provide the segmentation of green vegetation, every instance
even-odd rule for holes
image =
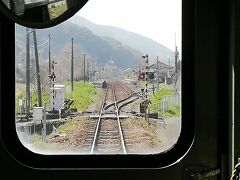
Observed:
[[[57,150],[60,150],[59,144],[55,143],[46,143],[42,141],[42,137],[40,135],[36,134],[34,134],[33,137],[33,144],[34,148],[36,148],[38,150],[55,150],[53,151]]]
[[[166,87],[163,87],[153,95],[150,99],[152,103],[152,107],[151,105],[150,111],[157,111],[158,109],[157,104],[162,101],[163,97],[167,95],[173,95],[174,93],[174,91],[168,86],[164,86]]]
[[[169,86],[167,85],[163,85],[160,90],[155,93],[155,95],[153,95],[150,99],[152,103],[151,107],[150,108],[150,112],[158,112],[160,113],[160,110],[158,106],[158,103],[162,101],[163,97],[169,95],[174,95],[174,93],[173,89]],[[164,117],[170,117],[179,116],[180,114],[180,108],[181,107],[177,106],[175,107],[174,107],[170,109],[166,110],[166,112],[160,115],[162,115]]]
[[[166,117],[173,117],[180,116],[180,107],[179,106],[175,106],[175,107],[170,109],[165,112],[163,116]]]
[[[26,94],[24,90],[20,90],[22,91],[18,91],[16,94],[16,111],[19,112],[20,112],[19,101],[21,99],[23,99],[24,102],[26,99]],[[34,90],[30,91],[32,92],[31,104],[30,106],[31,108],[35,105],[37,104],[38,106],[38,95],[36,90]],[[48,107],[49,103],[49,93],[47,92],[43,92],[42,94],[42,98],[43,106],[45,102],[47,107]]]
[[[148,140],[150,140],[150,144],[154,146],[154,145],[158,145],[160,142],[159,137],[155,135],[156,126],[153,124],[152,123],[148,124],[148,123],[143,117],[142,119],[138,119],[133,121],[133,125],[134,124],[140,127],[141,127],[149,132],[150,133],[146,133],[144,134],[147,138],[147,135],[150,139]]]
[[[58,132],[61,134],[66,134],[71,131],[75,129],[81,124],[85,121],[88,122],[84,119],[81,119],[81,121],[75,120],[68,121],[68,122],[62,125],[58,128]]]
[[[98,97],[97,90],[91,83],[75,82],[74,85],[74,91],[70,94],[69,95],[66,91],[65,94],[65,99],[74,99],[74,103],[72,104],[70,108],[76,108],[80,111],[83,111],[87,109]],[[19,101],[19,99],[23,99],[25,102],[26,98],[26,94],[24,90],[20,90],[22,91],[17,91],[16,96],[16,111],[19,112],[20,112]],[[35,90],[32,91],[31,107],[32,107],[36,104],[38,104],[38,98],[37,91]],[[48,108],[49,102],[49,93],[47,92],[42,92],[42,99],[43,105],[45,102]],[[69,86],[70,86],[70,82],[68,82],[64,85]]]
[[[94,101],[97,97],[97,90],[91,83],[75,82],[74,85],[74,90],[73,92],[69,94],[70,93],[65,92],[65,98],[68,99],[74,99],[74,103],[72,104],[70,108],[77,108],[79,112],[80,111],[83,111],[87,109]],[[64,84],[67,86],[70,86],[70,82],[68,82]]]
[[[146,129],[154,131],[156,128],[153,124],[148,124],[148,123],[143,117],[142,119],[138,119],[133,121],[134,124],[143,128]]]

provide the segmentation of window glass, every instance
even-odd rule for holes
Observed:
[[[181,129],[181,66],[182,62],[181,55],[181,0],[175,0],[150,0],[146,2],[137,0],[121,0],[116,1],[108,0],[91,0],[73,17],[64,23],[48,29],[30,29],[16,25],[15,55],[16,59],[15,67],[16,81],[16,129],[20,140],[24,146],[37,153],[44,154],[151,154],[163,152],[173,147],[177,142]]]

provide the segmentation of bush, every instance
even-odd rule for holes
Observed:
[[[65,98],[68,99],[74,99],[74,103],[72,104],[70,108],[77,108],[79,112],[80,111],[83,111],[87,109],[93,102],[95,97],[97,94],[97,90],[91,83],[75,82],[74,85],[74,89],[72,93],[69,93],[71,94],[65,92]],[[68,82],[64,85],[69,86],[70,86],[70,82]]]
[[[157,106],[158,103],[162,101],[163,97],[167,95],[173,95],[174,93],[174,91],[169,87],[167,86],[162,88],[154,94],[151,98],[151,100],[150,98],[152,104],[150,110],[152,112],[154,112],[158,111]]]
[[[175,107],[166,111],[163,115],[165,117],[173,117],[180,116],[180,107],[178,106]]]

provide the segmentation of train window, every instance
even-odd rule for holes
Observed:
[[[130,2],[105,0],[103,1],[91,1],[86,4],[77,15],[65,22],[49,29],[30,29],[16,24],[15,39],[16,113],[16,127],[19,138],[25,147],[36,153],[45,154],[157,154],[169,150],[177,143],[181,130],[181,38],[181,0],[141,2],[134,0]]]
[[[5,23],[0,34],[8,38],[1,47],[1,57],[8,66],[15,66],[15,72],[3,74],[4,94],[9,94],[11,89],[15,89],[14,96],[2,96],[3,102],[7,102],[14,107],[2,112],[10,121],[1,121],[1,137],[9,153],[21,163],[31,167],[40,168],[135,168],[151,168],[166,167],[179,161],[188,151],[193,143],[195,128],[195,109],[194,98],[195,94],[194,51],[194,3],[184,3],[184,0],[158,1],[153,0],[145,2],[135,0],[129,1],[125,0],[117,1],[106,0],[98,1],[91,0],[77,14],[70,19],[56,26],[44,29],[19,25],[1,16],[0,24]],[[8,56],[9,61],[4,60]]]

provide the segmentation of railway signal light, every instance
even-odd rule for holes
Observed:
[[[143,73],[139,73],[138,80],[144,80],[145,78],[145,73],[141,72]]]
[[[153,72],[150,72],[146,75],[148,75],[148,79],[152,80],[153,78],[154,80],[154,76],[155,77]]]

